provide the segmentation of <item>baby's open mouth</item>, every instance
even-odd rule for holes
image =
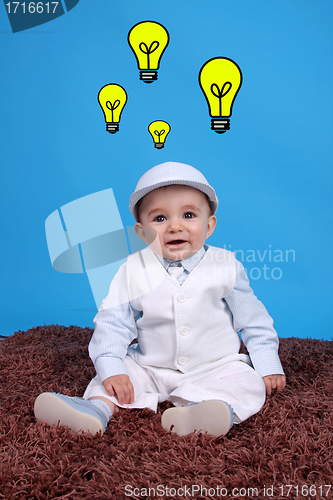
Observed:
[[[167,245],[177,245],[182,244],[187,242],[184,240],[173,240],[168,242],[167,241]]]

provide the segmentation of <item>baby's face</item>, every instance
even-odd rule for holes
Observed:
[[[172,185],[153,190],[142,199],[139,210],[140,222],[135,224],[135,229],[140,238],[149,243],[152,232],[148,228],[156,229],[163,257],[173,260],[183,260],[198,252],[215,228],[216,218],[211,212],[208,200],[204,193],[188,186],[178,185]]]

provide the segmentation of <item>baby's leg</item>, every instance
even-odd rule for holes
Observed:
[[[84,399],[95,402],[101,401],[109,405],[113,413],[119,409],[117,408],[149,408],[156,412],[158,403],[168,398],[168,394],[161,394],[154,380],[154,378],[147,369],[138,365],[134,359],[127,355],[124,360],[124,365],[127,373],[134,387],[134,402],[122,405],[120,404],[115,396],[110,396],[106,391],[103,385],[97,376],[89,384],[83,396]]]
[[[228,425],[233,423],[240,423],[259,411],[265,401],[265,386],[261,376],[246,363],[240,360],[228,362],[204,371],[194,371],[190,373],[180,375],[177,386],[170,394],[171,401],[178,407],[166,411],[162,418],[162,424],[165,430],[171,430],[183,436],[183,429],[190,429],[193,421],[197,431],[206,432],[217,435],[214,429],[216,424],[218,435],[226,434],[229,429]],[[186,406],[187,402],[200,403],[193,406]],[[225,411],[222,410],[222,406],[217,404],[216,400],[224,404]],[[231,420],[227,410],[228,407],[232,409]],[[184,419],[185,423],[180,423],[179,419]],[[212,427],[211,420],[216,420]],[[218,431],[220,425],[222,430]],[[210,403],[209,405],[200,402]],[[173,379],[173,383],[178,382]],[[206,420],[207,425],[203,424]]]
[[[111,413],[111,415],[113,415],[119,411],[119,407],[107,398],[96,396],[94,396],[92,397],[87,400],[92,401],[93,401],[96,406],[106,407],[104,406],[106,404],[110,409]],[[105,404],[103,406],[99,404],[98,401],[100,401]]]
[[[38,396],[36,400],[34,409],[36,418],[41,421],[46,423],[69,427],[74,432],[89,432],[93,434],[104,432],[110,419],[118,410],[121,406],[115,397],[108,395],[98,377],[95,377],[88,386],[84,394],[83,398],[65,396],[60,394],[50,393],[44,393]],[[135,396],[135,400],[133,404],[122,405],[123,407],[132,408],[142,408],[147,407],[156,412],[158,402],[163,401],[169,397],[158,393],[156,385],[148,372],[137,364],[132,358],[126,356],[124,364],[128,374],[134,386]]]

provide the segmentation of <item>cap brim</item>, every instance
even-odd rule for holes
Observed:
[[[131,195],[129,204],[129,208],[134,218],[138,223],[138,217],[136,205],[137,205],[138,201],[150,192],[161,187],[171,185],[185,185],[199,190],[206,194],[208,197],[213,214],[217,211],[218,201],[215,191],[211,186],[198,182],[188,180],[170,179],[162,181],[158,182],[152,185],[142,187],[142,188],[135,192]]]

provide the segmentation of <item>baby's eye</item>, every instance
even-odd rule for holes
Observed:
[[[165,217],[164,215],[158,215],[154,220],[158,222],[162,222],[167,219]]]
[[[196,217],[194,216],[196,215],[191,212],[187,212],[184,214],[184,218],[186,218],[190,219]]]

